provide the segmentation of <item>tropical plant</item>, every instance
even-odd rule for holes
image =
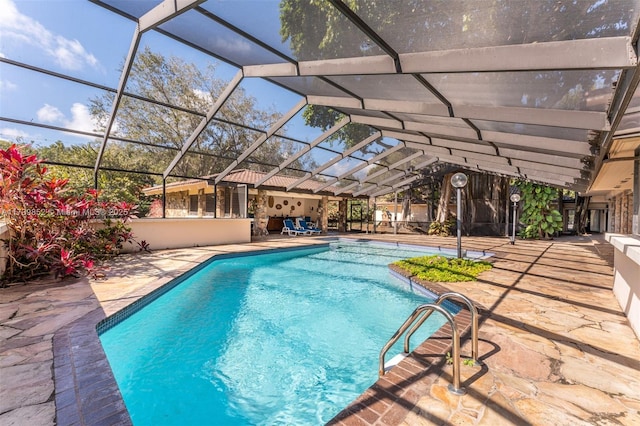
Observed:
[[[435,221],[431,222],[427,231],[427,235],[446,236],[452,235],[452,229],[454,228],[456,221],[456,217],[451,217],[444,222]]]
[[[71,195],[67,193],[68,180],[49,176],[46,169],[36,155],[24,155],[21,148],[13,145],[5,150],[0,150],[0,218],[9,227],[9,238],[3,240],[8,249],[8,263],[0,282],[3,287],[9,282],[24,281],[51,274],[58,278],[95,273],[98,269],[96,261],[117,254],[125,242],[134,240],[130,228],[126,223],[135,212],[135,206],[125,202],[97,201],[98,192],[91,189],[80,195]],[[147,249],[146,243],[142,242],[139,247]]]
[[[553,208],[553,203],[556,199],[558,194],[556,190],[544,185],[540,185],[530,182],[518,181],[513,184],[520,190],[521,200],[523,204],[520,221],[525,224],[525,228],[520,232],[520,236],[524,238],[549,238],[557,232],[561,231],[563,227],[563,219],[561,214],[557,209]]]

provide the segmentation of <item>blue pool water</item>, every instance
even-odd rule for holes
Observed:
[[[416,306],[429,301],[423,294],[415,293],[389,274],[387,266],[393,260],[427,254],[424,250],[345,242],[332,243],[330,247],[285,251],[215,260],[145,307],[99,335],[128,409],[135,425],[323,425],[377,380],[378,352]],[[433,315],[412,340],[415,344],[425,339],[445,322],[439,315]],[[387,354],[387,360],[402,351],[399,343]]]

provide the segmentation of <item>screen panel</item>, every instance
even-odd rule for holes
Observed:
[[[605,1],[597,0],[575,1],[569,0],[529,2],[496,2],[492,0],[476,0],[472,2],[460,0],[444,1],[421,1],[404,0],[389,2],[374,0],[357,0],[347,3],[363,20],[399,53],[431,51],[533,43],[603,37],[628,36],[638,19],[640,9],[636,0],[623,0]]]

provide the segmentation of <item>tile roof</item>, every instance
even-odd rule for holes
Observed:
[[[294,193],[307,193],[312,192],[325,184],[325,182],[309,179],[299,185],[291,190],[287,191],[287,187],[297,181],[300,177],[292,177],[275,175],[264,182],[261,186],[273,190],[279,190]],[[223,178],[222,182],[227,183],[248,184],[251,188],[257,182],[264,178],[267,173],[245,169],[239,169],[231,172]],[[199,179],[193,179],[167,184],[166,188],[174,188],[203,183],[216,178],[217,174],[203,176]],[[332,185],[318,192],[318,195],[333,194],[338,188]],[[145,189],[149,192],[163,188],[160,185]],[[351,192],[347,191],[342,195],[347,196],[352,196]]]

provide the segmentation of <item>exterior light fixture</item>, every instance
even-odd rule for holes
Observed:
[[[462,258],[461,237],[462,220],[461,219],[462,214],[461,211],[461,190],[467,185],[468,179],[467,175],[463,173],[459,172],[452,176],[451,181],[452,186],[456,188],[457,192],[457,216],[456,220],[457,224],[457,258]]]
[[[513,246],[515,243],[516,234],[517,210],[517,205],[521,198],[519,193],[513,193],[510,197],[511,202],[512,200],[513,206],[513,228],[511,241],[510,241]]]

